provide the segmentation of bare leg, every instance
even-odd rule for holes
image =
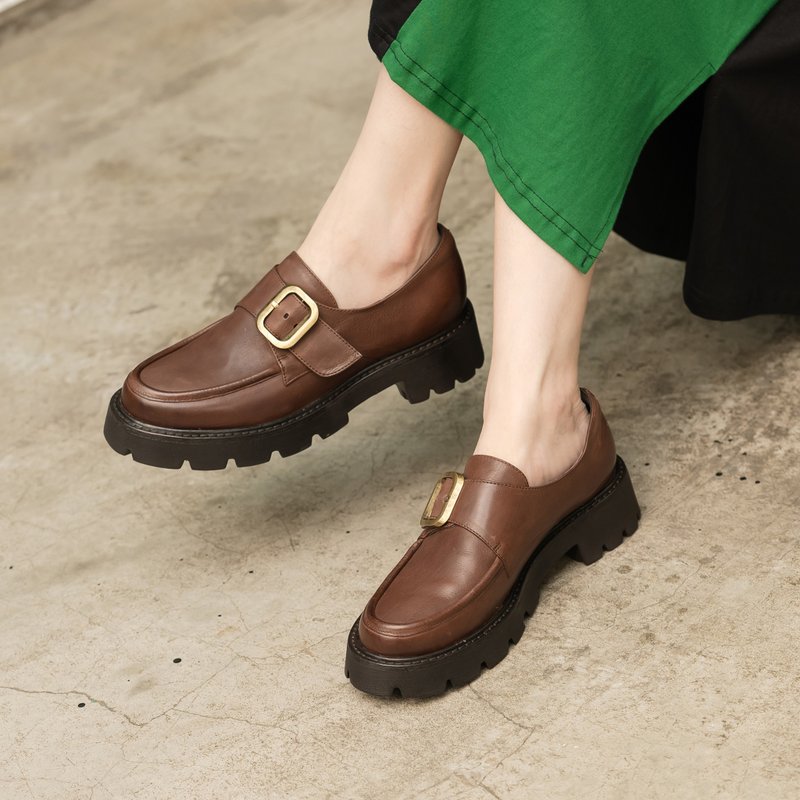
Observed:
[[[582,327],[592,275],[584,275],[546,244],[521,221],[496,193],[495,206],[494,316],[493,352],[484,404],[484,424],[475,452],[500,457],[521,469],[533,486],[557,479],[575,462],[581,451],[588,424],[588,413],[578,393],[578,360]]]
[[[417,266],[429,256],[439,240],[436,225],[445,184],[462,138],[461,134],[393,83],[385,69],[381,66],[375,91],[363,128],[347,164],[298,252],[328,287],[342,307],[359,307],[376,301],[400,286]]]
[[[521,468],[532,484],[543,484],[560,476],[579,456],[589,417],[579,395],[577,375],[581,330],[591,282],[535,234],[495,195],[494,348],[484,405],[484,424],[475,452],[498,456]],[[397,288],[432,251],[437,241],[436,223],[444,187],[462,138],[461,134],[400,89],[381,66],[376,88],[362,131],[346,166],[298,252],[331,290],[343,308],[370,304]]]

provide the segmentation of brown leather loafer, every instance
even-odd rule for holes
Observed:
[[[285,457],[309,447],[315,433],[324,439],[347,424],[349,410],[394,383],[410,403],[426,400],[432,391],[442,393],[471,378],[483,362],[483,352],[472,307],[467,298],[463,266],[450,231],[440,226],[441,238],[436,250],[399,289],[368,308],[340,309],[329,291],[295,252],[275,267],[238,303],[232,313],[186,339],[154,355],[136,367],[110,401],[104,432],[113,450],[158,467],[178,468],[187,460],[194,469],[222,469],[231,458],[240,466],[266,462],[275,450]]]
[[[423,532],[373,596],[349,634],[345,672],[354,686],[365,692],[380,696],[429,697],[476,679],[484,668],[498,664],[523,633],[525,617],[534,612],[542,583],[556,562],[566,554],[589,565],[637,530],[640,510],[624,463],[616,454],[613,438],[596,399],[586,389],[581,393],[591,415],[584,452],[566,474],[548,485],[530,487],[522,472],[505,461],[480,454],[470,457],[463,473],[447,473],[437,484],[422,517]]]

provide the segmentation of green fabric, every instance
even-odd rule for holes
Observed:
[[[382,60],[393,80],[444,120],[473,140],[482,152],[495,187],[514,212],[544,240],[585,273],[593,264],[610,232],[639,153],[651,132],[681,101],[719,68],[728,55],[774,4],[774,0],[494,0],[420,0]]]

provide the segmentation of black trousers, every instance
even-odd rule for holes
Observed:
[[[767,313],[800,314],[800,258],[794,237],[800,237],[800,0],[781,0],[711,79],[679,106],[652,135],[639,159],[615,225],[615,231],[642,249],[685,261],[684,300],[692,312],[710,319],[729,320]]]

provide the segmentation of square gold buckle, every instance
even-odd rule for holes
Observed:
[[[447,522],[463,487],[464,481],[464,474],[452,471],[444,473],[435,486],[422,515],[420,522],[421,527],[441,527]],[[442,489],[444,482],[447,478],[453,482],[447,500],[438,515],[434,516],[432,512],[437,499]]]
[[[313,326],[319,318],[319,310],[316,302],[301,288],[295,285],[287,285],[276,294],[274,298],[262,309],[257,318],[257,327],[259,331],[271,344],[280,349],[288,349],[295,345]],[[309,308],[309,316],[285,339],[279,338],[266,328],[265,322],[269,316],[290,293],[296,296]]]

